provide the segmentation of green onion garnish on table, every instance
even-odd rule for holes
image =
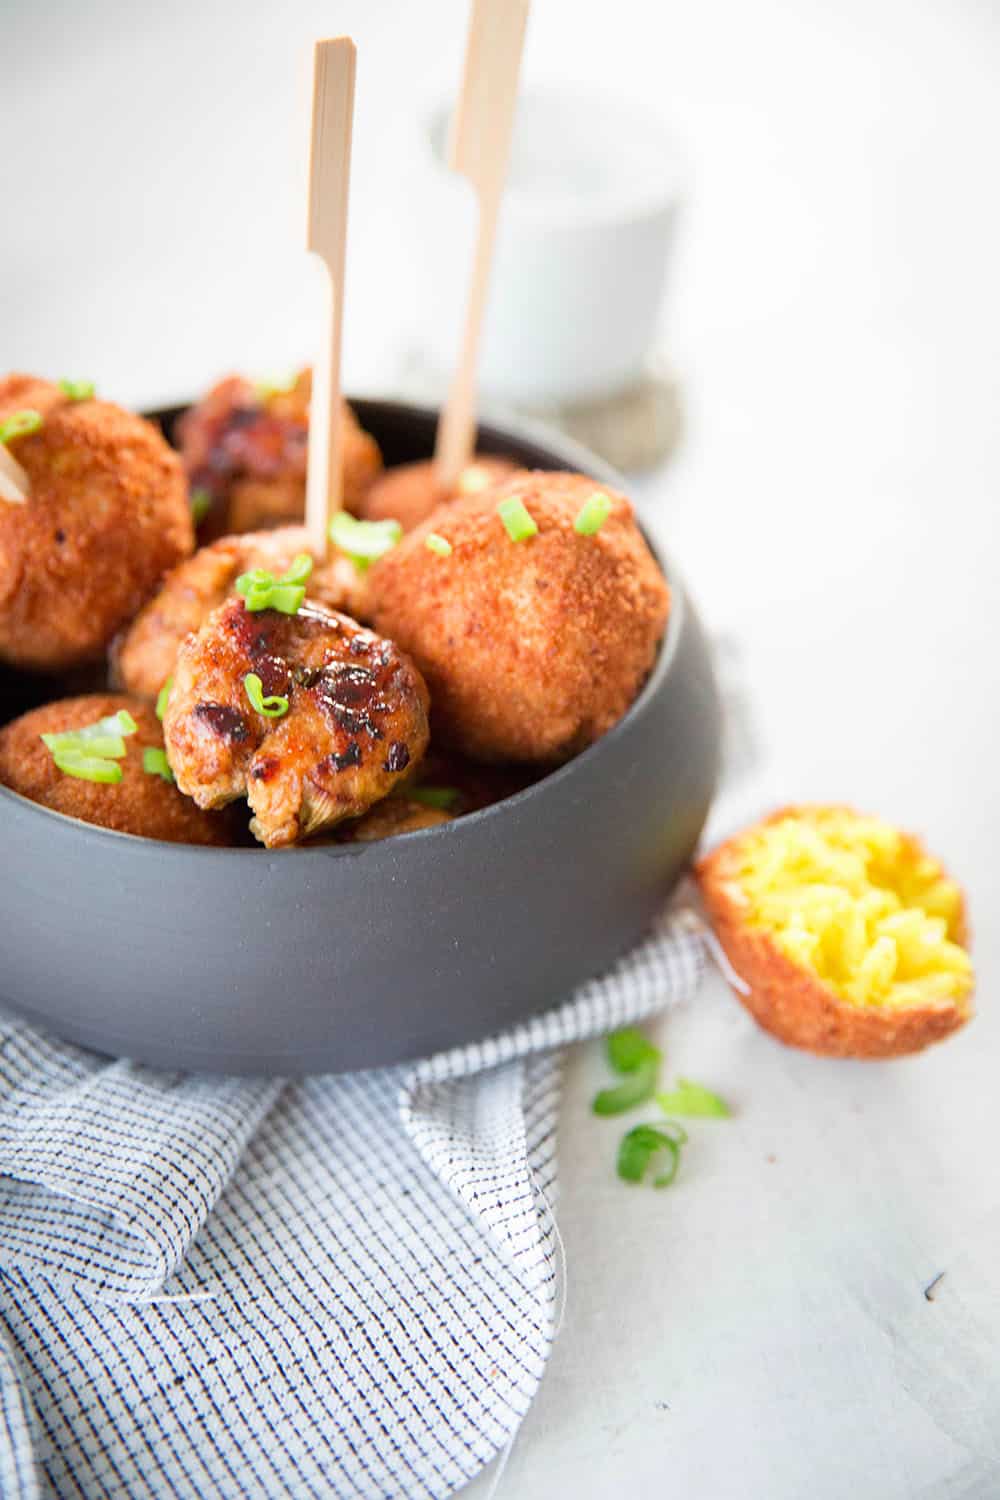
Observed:
[[[24,409],[15,412],[0,422],[0,444],[6,445],[15,439],[29,435],[38,431],[43,426],[43,419],[41,413],[33,409]]]
[[[425,539],[425,545],[428,550],[440,557],[446,557],[452,554],[452,546],[446,538],[435,532],[430,532]]]
[[[175,779],[167,758],[165,750],[157,747],[146,747],[143,752],[143,769],[146,774],[157,775],[169,783],[173,783]]]
[[[607,1036],[606,1049],[609,1063],[616,1072],[631,1073],[647,1060],[651,1058],[659,1063],[661,1056],[661,1052],[642,1031],[635,1027],[624,1027]]]
[[[610,1116],[623,1113],[645,1102],[652,1097],[657,1085],[659,1064],[657,1059],[647,1059],[634,1070],[618,1085],[599,1091],[593,1102],[593,1113],[602,1116]]]
[[[95,383],[91,381],[76,381],[63,378],[58,381],[59,389],[73,402],[78,402],[93,399],[95,394]]]
[[[651,1169],[655,1171],[651,1184],[657,1188],[666,1187],[674,1181],[678,1170],[681,1146],[689,1139],[682,1127],[674,1122],[669,1122],[662,1127],[645,1124],[637,1126],[627,1132],[620,1143],[617,1159],[617,1171],[620,1178],[631,1183],[640,1183]]]
[[[538,533],[538,527],[520,497],[512,496],[498,502],[496,509],[510,539],[514,542],[520,542],[531,538]]]
[[[691,1080],[679,1078],[674,1089],[656,1094],[656,1102],[666,1114],[693,1117],[728,1117],[732,1111],[721,1097]]]
[[[276,695],[264,696],[262,680],[256,673],[247,673],[244,678],[244,684],[248,699],[255,710],[268,718],[277,719],[282,717],[288,712],[289,702],[287,697]]]
[[[168,706],[170,694],[172,689],[174,680],[172,674],[164,683],[160,690],[156,701],[155,710],[157,718],[162,722]]]
[[[136,721],[126,709],[78,729],[40,735],[42,741],[50,751],[57,768],[65,774],[95,782],[116,783],[122,780],[122,768],[115,763],[126,755],[125,737],[134,734],[137,729]]]
[[[608,517],[612,508],[611,498],[603,492],[595,492],[585,501],[574,522],[574,530],[581,535],[594,535],[599,531]]]
[[[238,577],[235,586],[237,592],[243,596],[248,610],[255,613],[269,608],[290,615],[296,614],[304,599],[306,590],[305,585],[314,567],[313,558],[309,554],[303,553],[296,556],[288,570],[279,577],[264,569],[254,569]]]
[[[461,795],[459,789],[454,787],[420,786],[407,788],[405,794],[408,799],[430,807],[442,810],[447,810],[455,804]]]
[[[615,1071],[624,1075],[622,1083],[599,1092],[593,1102],[593,1112],[604,1117],[619,1114],[643,1103],[653,1095],[657,1086],[661,1056],[660,1050],[636,1027],[627,1027],[613,1033],[607,1038],[606,1049],[609,1062]]]
[[[359,572],[366,572],[373,562],[393,549],[398,543],[403,533],[401,524],[396,520],[366,521],[358,519],[346,511],[340,510],[331,519],[328,532],[330,539],[336,547],[350,557]]]

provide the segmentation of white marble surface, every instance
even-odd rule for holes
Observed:
[[[562,1117],[562,1226],[570,1264],[567,1322],[499,1490],[503,1497],[692,1495],[718,1500],[983,1500],[1000,1492],[1000,1230],[996,888],[998,704],[995,609],[1000,478],[1000,215],[996,187],[1000,16],[985,0],[766,0],[701,4],[536,0],[526,63],[534,78],[623,79],[679,132],[690,159],[691,198],[663,327],[690,404],[688,441],[670,470],[640,485],[647,513],[681,561],[710,625],[740,640],[775,795],[849,799],[924,831],[968,885],[976,933],[981,1015],[965,1034],[919,1059],[887,1065],[828,1064],[784,1050],[759,1033],[714,978],[691,1010],[660,1029],[671,1067],[720,1088],[737,1107],[734,1121],[697,1125],[677,1184],[666,1194],[624,1188],[612,1174],[618,1128],[587,1113],[603,1065],[596,1047],[571,1058]],[[458,71],[464,7],[372,0],[277,7],[215,0],[159,6],[7,2],[0,70],[6,208],[0,245],[0,364],[97,377],[106,392],[139,402],[189,391],[231,365],[281,371],[309,348],[310,280],[299,251],[309,37],[349,29],[360,39],[358,144],[350,268],[347,369],[355,389],[393,386],[406,349],[414,289],[394,208],[394,140],[431,82]],[[932,1303],[922,1287],[945,1270]],[[488,1476],[466,1492],[485,1500]]]

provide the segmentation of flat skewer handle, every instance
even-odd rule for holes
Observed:
[[[356,49],[351,38],[341,37],[317,43],[315,56],[307,247],[323,261],[326,271],[320,344],[314,364],[311,405],[306,504],[306,523],[314,553],[321,557],[326,553],[330,517],[342,507],[344,425],[342,420],[341,358],[346,240],[356,61]]]

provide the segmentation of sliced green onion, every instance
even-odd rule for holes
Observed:
[[[53,757],[56,767],[63,773],[76,778],[98,783],[115,784],[122,780],[122,769],[116,760],[90,753],[86,753],[80,748],[64,747],[54,751]]]
[[[688,1079],[679,1078],[675,1089],[656,1094],[656,1101],[665,1114],[678,1114],[683,1116],[718,1117],[728,1117],[731,1111],[723,1099],[706,1088]]]
[[[77,402],[93,399],[95,394],[95,383],[91,381],[76,381],[64,378],[58,381],[59,389],[72,401]]]
[[[266,570],[257,568],[239,576],[235,585],[236,591],[244,597],[247,609],[253,613],[270,608],[289,615],[296,614],[305,596],[305,584],[311,573],[314,565],[312,557],[304,553],[296,556],[286,573],[277,578]]]
[[[257,400],[262,403],[266,403],[271,397],[280,394],[289,394],[294,388],[296,384],[296,376],[292,374],[283,379],[261,380],[254,383],[254,389]]]
[[[43,419],[41,413],[33,409],[24,409],[13,413],[5,419],[0,422],[0,444],[6,445],[13,440],[36,432],[43,426]]]
[[[266,607],[287,615],[296,615],[305,597],[305,587],[300,585],[286,585],[279,582],[270,591]]]
[[[602,492],[595,492],[585,501],[574,522],[574,530],[581,535],[594,535],[599,531],[611,512],[612,502],[609,496]]]
[[[124,739],[119,735],[112,734],[92,735],[86,736],[73,732],[43,734],[41,738],[50,751],[73,750],[103,758],[118,759],[124,758],[126,751]]]
[[[170,694],[173,686],[174,676],[170,675],[161,688],[157,697],[155,708],[157,718],[162,722],[168,706]]]
[[[628,1074],[634,1071],[650,1058],[659,1063],[661,1056],[660,1049],[656,1047],[642,1031],[635,1027],[624,1027],[610,1034],[607,1039],[606,1047],[609,1063],[615,1071]]]
[[[626,1076],[621,1084],[598,1093],[593,1102],[594,1113],[603,1116],[616,1115],[643,1103],[652,1096],[657,1086],[661,1052],[642,1031],[635,1027],[627,1027],[610,1034],[606,1044],[608,1060],[614,1070]]]
[[[500,501],[497,506],[497,512],[511,540],[515,542],[526,540],[537,534],[538,527],[521,499],[515,496]]]
[[[295,556],[290,566],[278,580],[280,584],[302,585],[306,583],[313,572],[314,560],[309,553],[300,553]]]
[[[453,787],[417,786],[406,789],[406,795],[408,799],[430,807],[446,810],[454,805],[460,797],[460,789]]]
[[[658,1163],[665,1163],[666,1169],[653,1177],[653,1186],[657,1188],[665,1187],[672,1183],[678,1171],[681,1146],[688,1140],[682,1127],[673,1122],[670,1129],[641,1124],[628,1131],[620,1143],[617,1159],[617,1170],[619,1177],[628,1182],[637,1183],[642,1181],[651,1167],[655,1169]]]
[[[58,751],[71,750],[102,758],[120,759],[126,755],[126,749],[123,736],[135,734],[137,727],[135,720],[127,710],[119,710],[114,714],[107,716],[92,724],[77,729],[40,735],[43,742],[54,754]]]
[[[647,1101],[655,1092],[658,1079],[659,1061],[658,1056],[647,1058],[632,1069],[620,1084],[599,1092],[593,1102],[593,1112],[600,1116],[610,1116],[620,1114]]]
[[[173,783],[175,778],[168,762],[165,750],[157,747],[146,747],[143,752],[143,769],[146,774],[157,775],[169,783]]]
[[[425,547],[437,556],[444,557],[451,555],[453,549],[449,541],[438,533],[432,532],[425,537]]]
[[[256,711],[269,718],[279,719],[288,712],[289,703],[287,697],[276,695],[263,697],[263,686],[261,678],[256,673],[247,673],[244,678],[244,685],[249,701]]]
[[[341,510],[334,515],[329,525],[329,536],[334,545],[350,557],[359,572],[366,572],[373,562],[384,555],[397,545],[403,533],[401,524],[397,520],[389,519],[372,522],[357,519],[348,512]]]
[[[196,487],[191,490],[189,498],[190,509],[193,522],[196,526],[201,524],[212,508],[213,498],[211,491],[204,487]]]

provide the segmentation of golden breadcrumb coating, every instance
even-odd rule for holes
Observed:
[[[454,820],[448,812],[407,798],[404,792],[387,797],[377,803],[362,817],[339,826],[335,835],[338,842],[376,842],[403,834],[441,825]]]
[[[424,520],[442,503],[486,490],[517,472],[518,466],[507,459],[485,455],[478,456],[463,470],[454,489],[447,493],[437,480],[435,464],[430,460],[396,466],[387,470],[375,480],[359,505],[358,515],[372,521],[391,519],[398,520],[404,532],[412,530]]]
[[[372,567],[369,580],[370,611],[377,628],[409,651],[426,678],[433,700],[435,734],[469,756],[489,761],[559,762],[577,753],[610,729],[628,709],[653,665],[669,611],[669,588],[635,521],[629,501],[582,475],[523,471],[497,487],[443,505]],[[522,501],[539,531],[526,541],[512,542],[497,512],[499,502]],[[597,492],[607,496],[611,510],[596,535],[578,535],[573,525],[584,503]],[[439,556],[425,544],[432,531],[450,543],[451,555]]]
[[[750,990],[739,998],[764,1028],[786,1043],[828,1056],[884,1058],[918,1051],[962,1026],[970,1018],[974,976],[966,948],[965,906],[961,891],[918,840],[887,823],[838,806],[808,805],[784,808],[721,845],[698,864],[697,879],[711,922],[734,968]]]
[[[225,846],[232,842],[232,828],[228,816],[203,811],[163,777],[143,770],[143,749],[164,747],[160,723],[148,704],[125,695],[97,694],[56,701],[27,713],[0,729],[0,783],[52,810],[106,828],[143,837],[179,843]],[[79,730],[124,709],[136,720],[137,733],[124,737],[126,756],[118,762],[122,769],[122,780],[116,784],[97,783],[68,775],[57,768],[52,754],[40,735]]]
[[[10,442],[10,452],[27,472],[31,490],[25,505],[0,503],[0,657],[20,668],[47,671],[63,670],[97,658],[118,629],[133,616],[165,571],[191,552],[194,541],[185,481],[179,461],[153,425],[109,403],[95,400],[69,401],[57,387],[19,375],[0,381],[0,420],[29,405],[43,413],[41,429]]]

